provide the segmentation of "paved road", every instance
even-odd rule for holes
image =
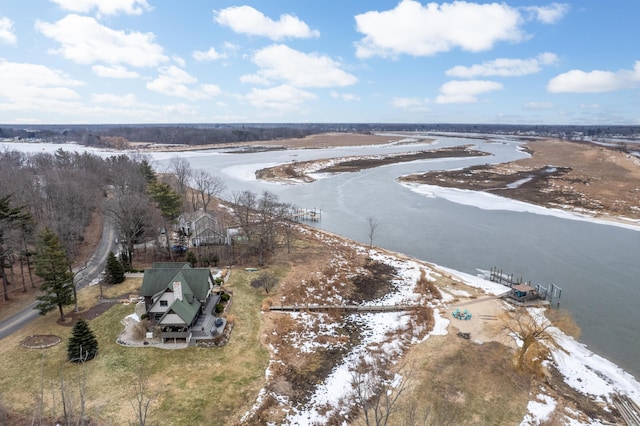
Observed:
[[[115,231],[109,219],[105,219],[102,237],[94,253],[85,266],[76,269],[76,287],[79,289],[86,286],[99,277],[105,267],[108,253],[114,249]],[[0,340],[18,330],[39,316],[39,312],[35,309],[37,302],[33,302],[15,315],[3,321],[0,321]]]

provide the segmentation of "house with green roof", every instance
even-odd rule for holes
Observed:
[[[202,335],[211,331],[211,326],[215,319],[213,310],[220,299],[217,293],[211,293],[215,283],[214,278],[209,268],[192,268],[189,263],[163,262],[154,264],[151,268],[145,270],[141,291],[145,301],[145,307],[150,323],[155,326],[159,327],[163,341],[167,339],[191,341],[195,329]]]

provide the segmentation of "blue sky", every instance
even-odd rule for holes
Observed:
[[[325,0],[321,1],[280,0],[235,2],[212,0],[32,0],[1,2],[0,7],[0,124],[96,123],[369,122],[559,124],[640,124],[640,33],[638,0],[585,0],[566,2],[519,1],[491,2],[454,1],[450,2]]]

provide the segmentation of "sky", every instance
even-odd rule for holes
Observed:
[[[411,0],[235,1],[213,0],[28,0],[0,3],[0,124],[222,123],[455,123],[640,125],[640,33],[638,0],[577,0],[561,2],[507,0],[503,2],[468,1],[430,2]]]

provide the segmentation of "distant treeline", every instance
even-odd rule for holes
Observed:
[[[53,142],[73,142],[93,146],[112,146],[120,141],[152,143],[194,145],[265,141],[293,138],[302,138],[314,134],[331,132],[368,133],[387,131],[413,131],[479,133],[547,136],[568,139],[579,139],[583,137],[640,137],[640,126],[593,126],[571,125],[515,125],[493,124],[423,124],[401,123],[396,124],[366,123],[303,123],[289,124],[180,124],[172,125],[150,124],[128,125],[42,125],[25,127],[9,125],[0,127],[0,138],[12,138],[48,141]]]

